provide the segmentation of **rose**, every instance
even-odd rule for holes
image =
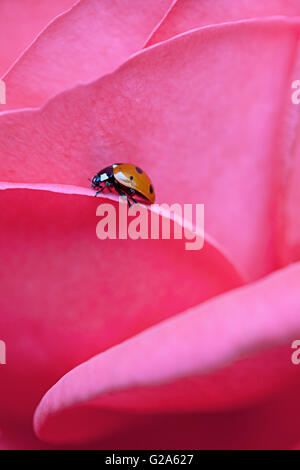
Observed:
[[[291,361],[291,342],[299,336],[299,226],[297,214],[299,164],[296,131],[298,108],[290,101],[290,83],[297,78],[296,55],[299,27],[297,2],[251,2],[251,6],[232,1],[219,12],[219,2],[178,2],[170,6],[170,2],[152,2],[150,10],[143,10],[138,2],[98,2],[82,2],[50,24],[3,78],[7,86],[7,104],[2,110],[21,108],[19,112],[6,112],[0,117],[1,193],[1,258],[2,262],[0,336],[7,344],[7,365],[1,365],[1,447],[6,448],[39,448],[45,445],[33,435],[31,423],[33,413],[36,436],[52,446],[106,448],[289,448],[297,446],[297,388],[300,373]],[[96,240],[95,231],[97,202],[86,187],[87,176],[121,157],[146,169],[155,184],[158,202],[205,203],[206,247],[200,252],[184,252],[183,241]]]

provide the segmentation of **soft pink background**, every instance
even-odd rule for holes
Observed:
[[[0,339],[7,343],[7,364],[0,367],[0,449],[44,448],[177,449],[298,448],[300,440],[298,427],[300,370],[291,363],[291,342],[300,337],[300,260],[299,187],[300,165],[298,132],[299,108],[291,103],[291,81],[300,78],[299,56],[300,8],[298,0],[201,0],[122,0],[41,1],[37,7],[33,1],[13,2],[3,0],[0,5],[0,39],[6,46],[0,58],[0,72],[7,87],[7,104],[0,107],[0,229]],[[97,201],[86,181],[104,166],[117,161],[132,161],[146,170],[155,184],[157,202],[205,203],[205,248],[197,253],[184,250],[184,240],[98,240],[95,235]]]

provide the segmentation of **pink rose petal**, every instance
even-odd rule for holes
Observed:
[[[226,250],[240,268],[253,280],[280,266],[278,236],[282,229],[277,211],[282,202],[280,160],[276,158],[278,129],[288,99],[290,103],[290,72],[299,38],[299,22],[281,19],[234,23],[195,31],[146,50],[134,57],[114,73],[86,86],[82,86],[58,96],[41,110],[5,114],[0,117],[0,168],[2,180],[42,183],[60,183],[86,186],[87,178],[103,167],[117,161],[134,161],[149,173],[155,185],[158,202],[205,203],[207,230]]]
[[[158,449],[275,449],[287,449],[296,448],[299,437],[299,429],[297,417],[300,413],[299,394],[299,381],[292,387],[257,406],[232,411],[213,413],[163,413],[139,414],[135,424],[130,426],[128,421],[127,425],[117,433],[109,434],[100,440],[96,440],[86,443],[82,442],[76,444],[75,449]],[[9,424],[2,422],[0,428],[0,449],[4,450],[61,448],[57,445],[51,447],[34,436],[31,426],[19,423]],[[127,417],[132,419],[132,414],[127,413]],[[74,447],[64,445],[63,449]],[[111,420],[112,410],[109,414]]]
[[[19,60],[4,78],[7,88],[7,106],[1,106],[0,110],[40,106],[50,97],[63,90],[71,87],[78,83],[91,81],[113,70],[133,53],[142,48],[145,42],[154,28],[164,15],[173,0],[155,0],[155,2],[146,2],[142,0],[82,0],[72,10],[61,16],[49,25]]]
[[[41,450],[50,449],[49,445],[42,442],[34,435],[32,428],[29,423],[26,424],[18,422],[18,423],[12,421],[8,422],[4,422],[2,421],[0,425],[0,451],[5,450]]]
[[[283,195],[280,207],[278,224],[282,227],[278,233],[278,240],[279,254],[282,264],[290,263],[296,260],[300,260],[300,222],[299,218],[300,196],[300,188],[299,184],[300,178],[300,157],[299,118],[300,106],[290,101],[281,124],[281,129],[279,133],[280,139],[277,146],[277,153],[281,160],[281,164],[278,169],[281,175],[281,184],[278,190]],[[293,81],[300,79],[300,63],[299,59],[293,71]],[[290,88],[289,93],[290,97],[297,90]]]
[[[63,449],[130,449],[155,449],[159,450],[168,449],[289,449],[296,448],[299,437],[298,417],[300,413],[299,392],[299,381],[283,392],[256,406],[231,411],[214,413],[156,413],[139,413],[134,424],[130,424],[133,418],[132,413],[125,414],[128,419],[127,425],[118,432],[109,434],[101,439],[86,442],[78,442],[74,445],[63,445]],[[34,437],[32,429],[28,426],[19,424],[16,426],[3,424],[1,428],[0,449],[34,449],[61,448],[57,444],[50,446]],[[107,414],[111,422],[113,414],[111,409]],[[102,419],[106,416],[102,410]],[[120,418],[120,410],[116,414]]]
[[[11,0],[1,0],[0,5],[0,42],[1,46],[0,67],[0,78],[17,58],[30,44],[42,29],[55,17],[72,6],[77,0],[40,0],[37,2],[33,0],[14,0],[13,5]]]
[[[204,248],[200,251],[185,251],[185,240],[99,240],[96,236],[96,226],[100,219],[96,215],[96,209],[101,202],[109,202],[116,205],[115,199],[90,197],[94,191],[67,187],[63,188],[48,186],[48,191],[38,189],[7,189],[1,191],[0,204],[0,225],[6,229],[0,232],[0,256],[3,275],[0,286],[0,333],[7,346],[7,364],[0,367],[1,396],[0,405],[0,415],[28,419],[43,394],[65,373],[83,361],[159,322],[205,300],[242,284],[241,278],[232,265],[207,236]],[[55,192],[62,189],[66,194]]]
[[[294,386],[283,392],[256,406],[219,413],[164,413],[138,414],[137,423],[133,426],[128,425],[119,432],[106,436],[100,440],[88,443],[85,448],[96,449],[142,449],[155,449],[159,450],[170,449],[197,449],[201,450],[212,449],[218,450],[223,449],[293,449],[299,437],[298,417],[300,413],[299,394],[299,380]]]
[[[193,29],[209,25],[258,17],[263,17],[279,15],[296,16],[300,16],[300,6],[298,0],[232,0],[228,1],[220,0],[177,0],[166,17],[163,20],[159,26],[154,32],[147,43],[147,46],[166,40],[174,36]]]
[[[273,392],[293,381],[299,380],[299,373],[291,361],[291,349],[289,345],[277,350],[272,348],[289,343],[300,335],[299,305],[300,301],[300,262],[254,284],[228,293],[165,321],[102,353],[82,364],[67,374],[47,392],[36,410],[34,423],[36,432],[41,439],[56,443],[81,441],[107,435],[138,422],[140,413],[192,411],[212,408],[213,401],[217,410],[221,406],[237,406],[245,400],[249,401],[270,393],[270,384]],[[217,374],[217,381],[209,380],[209,373]],[[244,362],[251,365],[245,374]],[[221,371],[224,367],[221,380],[216,369]],[[271,352],[274,366],[270,367]]]

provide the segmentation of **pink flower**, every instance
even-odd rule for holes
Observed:
[[[291,343],[300,336],[300,263],[299,184],[300,170],[298,126],[299,108],[291,102],[291,82],[300,78],[298,63],[300,28],[298,0],[247,1],[233,0],[161,0],[153,2],[134,0],[81,0],[72,7],[72,1],[44,2],[34,22],[27,10],[26,34],[19,36],[0,64],[2,72],[14,63],[3,77],[7,90],[7,105],[0,105],[1,230],[0,235],[0,337],[7,345],[7,364],[0,366],[0,448],[86,448],[143,449],[296,448],[300,440],[298,428],[300,370],[291,362]],[[86,179],[115,161],[131,161],[145,169],[155,184],[158,203],[205,203],[205,243],[203,251],[184,251],[184,240],[98,240],[95,235],[97,205]],[[1,5],[1,36],[11,33],[13,8],[4,0]],[[16,54],[35,36],[35,40],[15,62]],[[22,18],[18,12],[13,16],[15,30]],[[58,14],[38,36],[36,31]]]

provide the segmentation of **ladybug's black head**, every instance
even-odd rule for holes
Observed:
[[[92,182],[92,188],[94,189],[98,188],[101,184],[102,183],[107,181],[111,178],[113,178],[113,167],[112,165],[110,166],[105,168],[100,171],[93,177]]]
[[[96,174],[93,178],[91,184],[92,188],[95,189],[100,185],[101,181],[101,176],[100,178],[99,174]]]

